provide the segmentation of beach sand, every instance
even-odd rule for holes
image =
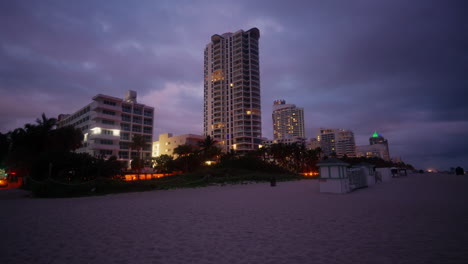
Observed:
[[[244,263],[468,263],[468,176],[425,174],[415,174],[345,194],[320,194],[317,180],[306,180],[291,182],[279,182],[276,187],[270,187],[268,183],[216,186],[201,188],[119,194],[92,197],[57,199],[37,199],[26,197],[22,190],[0,190],[0,263]]]

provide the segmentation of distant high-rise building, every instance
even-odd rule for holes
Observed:
[[[260,87],[259,58],[258,42],[260,35],[258,28],[253,28],[247,31],[240,30],[234,33],[225,33],[221,35],[216,34],[211,37],[211,41],[206,47],[204,53],[204,134],[220,141],[223,151],[236,150],[240,152],[258,149],[262,141],[261,122]]]
[[[378,131],[375,131],[371,137],[370,136],[369,141],[370,145],[379,144],[384,144],[388,146],[388,141],[381,135],[376,132]]]
[[[383,136],[379,134],[375,131],[371,137],[369,139],[369,145],[359,146],[356,147],[356,152],[358,157],[376,157],[381,158],[387,161],[390,161],[390,155],[389,153],[388,142]]]
[[[272,115],[274,139],[287,139],[300,137],[301,138],[305,138],[304,123],[304,113],[303,108],[298,108],[293,104],[286,104],[285,100],[275,100],[273,106],[273,111]]]
[[[348,157],[356,157],[356,148],[355,143],[354,134],[351,130],[343,129],[328,129],[320,128],[320,134],[317,139],[320,143],[323,155],[328,156],[334,154],[338,157],[342,157],[345,155]]]
[[[150,159],[153,129],[154,108],[141,104],[137,103],[135,91],[128,91],[124,99],[114,97],[106,95],[99,94],[93,97],[91,102],[74,113],[67,115],[59,115],[58,127],[71,126],[81,129],[84,135],[84,139],[82,147],[77,150],[77,152],[85,152],[95,156],[100,156],[104,157],[117,156],[119,160],[130,162],[131,159],[138,157],[138,150],[131,150],[130,146],[134,135],[140,135],[146,140],[147,144],[141,151],[143,159]]]

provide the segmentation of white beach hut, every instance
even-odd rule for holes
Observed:
[[[382,182],[390,181],[391,180],[393,176],[391,170],[394,168],[376,168],[376,171],[379,175]]]
[[[350,191],[349,180],[346,169],[349,164],[335,158],[331,158],[316,164],[319,168],[320,175],[319,182],[319,186],[320,192],[335,193],[346,193]]]
[[[362,169],[363,175],[365,175],[366,180],[366,184],[367,186],[371,186],[375,184],[376,182],[376,176],[375,169],[375,165],[367,163],[360,163],[352,167],[354,168],[358,168]]]

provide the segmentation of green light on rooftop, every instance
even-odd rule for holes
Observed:
[[[379,134],[375,131],[372,136],[373,137],[379,137]]]

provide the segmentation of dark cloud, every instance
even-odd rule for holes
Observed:
[[[257,26],[261,31],[260,46],[263,124],[264,136],[272,137],[271,108],[273,100],[282,98],[305,109],[307,136],[314,137],[319,127],[349,128],[355,132],[358,144],[365,144],[373,131],[377,130],[390,140],[392,154],[422,167],[431,166],[446,169],[455,161],[468,167],[468,161],[463,149],[468,143],[461,133],[468,131],[468,108],[466,103],[468,82],[467,67],[468,26],[464,14],[467,7],[465,1],[218,1],[156,1],[60,1],[56,0],[34,1],[18,1],[0,2],[0,91],[3,95],[0,106],[0,131],[4,132],[34,120],[43,112],[51,116],[74,111],[88,102],[93,95],[100,93],[121,97],[129,89],[137,90],[143,101],[157,109],[155,133],[202,133],[202,78],[203,50],[212,35]]]

